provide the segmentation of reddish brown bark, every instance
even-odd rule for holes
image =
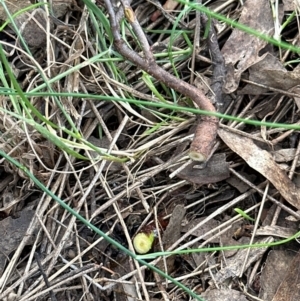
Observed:
[[[127,19],[130,22],[135,33],[139,39],[144,51],[145,58],[141,56],[127,46],[121,37],[119,30],[119,25],[116,18],[115,13],[109,0],[104,0],[109,14],[112,32],[114,37],[114,44],[117,51],[134,64],[151,75],[159,81],[171,88],[191,99],[203,110],[211,112],[216,112],[215,108],[208,98],[199,90],[194,86],[177,78],[163,69],[156,63],[147,43],[147,41],[131,7],[129,5],[126,0],[122,1]],[[217,133],[218,125],[218,117],[206,116],[201,118],[200,122],[198,121],[194,139],[191,146],[190,153],[191,159],[202,162],[206,161],[213,147]]]
[[[217,134],[218,124],[218,119],[214,117],[205,116],[207,117],[202,117],[197,126],[195,132],[194,138],[190,147],[189,155],[192,160],[202,162],[206,161],[215,143],[215,139]]]

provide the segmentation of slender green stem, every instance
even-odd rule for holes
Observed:
[[[300,231],[288,238],[274,242],[270,243],[260,243],[248,245],[223,246],[221,247],[213,247],[196,249],[182,250],[176,250],[172,251],[158,252],[142,255],[135,256],[139,259],[154,259],[158,257],[163,256],[178,255],[195,253],[202,252],[210,252],[219,251],[234,250],[250,248],[275,247],[274,246],[285,244],[293,240],[298,238],[300,235]]]
[[[86,94],[80,93],[58,93],[54,92],[55,95],[65,97],[72,95],[73,97],[95,99],[106,101],[126,102],[147,107],[164,108],[181,112],[188,112],[200,115],[215,116],[219,118],[223,118],[227,120],[231,120],[241,122],[252,125],[259,126],[264,126],[272,128],[278,128],[287,129],[300,130],[300,125],[292,124],[276,123],[246,119],[216,112],[210,112],[198,109],[187,107],[180,106],[175,104],[159,103],[126,98],[127,99],[117,97],[97,95]],[[23,94],[26,96],[46,96],[49,94],[46,92],[29,92]],[[17,95],[18,93],[14,91],[0,88],[0,95]]]
[[[200,7],[198,4],[189,2],[182,0],[175,0],[190,7],[196,10],[198,10],[216,19],[224,22],[229,25],[233,27],[260,38],[261,39],[266,41],[274,45],[291,51],[296,53],[300,53],[300,48],[285,42],[277,40],[271,37],[252,28],[233,20],[215,12],[202,5]]]
[[[174,279],[170,276],[154,266],[143,260],[138,258],[138,256],[103,232],[84,218],[76,211],[69,206],[67,204],[54,194],[46,187],[29,171],[27,167],[24,166],[1,150],[0,151],[0,156],[4,157],[8,161],[23,171],[35,184],[38,187],[48,195],[52,197],[59,205],[69,212],[84,224],[107,241],[115,246],[127,255],[138,261],[142,265],[146,266],[163,277],[169,280],[177,286],[186,292],[192,297],[200,301],[205,301],[205,300],[178,281]]]

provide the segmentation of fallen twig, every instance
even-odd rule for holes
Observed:
[[[142,57],[137,53],[128,47],[121,37],[120,32],[120,26],[117,20],[115,12],[110,0],[104,0],[110,18],[110,22],[114,40],[114,44],[118,52],[131,62],[164,84],[191,99],[202,109],[211,112],[216,112],[215,108],[208,98],[199,90],[195,87],[179,79],[167,72],[157,64],[152,54],[150,47],[141,27],[138,22],[134,13],[127,0],[121,1],[123,6],[124,14],[126,18],[131,25],[140,42],[145,57]],[[196,161],[206,161],[214,145],[218,127],[218,118],[210,116],[202,116],[198,121],[194,139],[191,145],[189,156]]]

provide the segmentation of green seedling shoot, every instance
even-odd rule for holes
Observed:
[[[242,210],[238,208],[234,208],[234,211],[243,217],[244,219],[249,220],[254,222],[256,220],[252,218],[246,213]]]

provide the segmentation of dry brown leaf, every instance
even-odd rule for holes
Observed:
[[[8,1],[5,1],[5,3],[10,13],[13,14],[31,5],[31,1],[29,0],[12,0]],[[7,15],[5,10],[3,6],[1,4],[0,9],[0,20],[4,21],[5,20],[7,19]]]
[[[47,20],[48,18],[46,12],[41,8],[37,8],[28,13],[24,13],[16,17],[15,20],[17,26],[22,34],[22,36],[28,45],[28,46],[33,48],[44,47],[46,42],[46,36]],[[49,21],[50,27],[50,31],[54,30],[53,29],[53,24],[52,20]]]
[[[14,20],[17,26],[21,30],[22,35],[29,47],[37,48],[45,46],[46,36],[46,25],[48,17],[46,12],[43,8],[39,7],[38,8],[31,10],[25,12],[20,15],[16,16]],[[61,17],[65,15],[71,4],[73,0],[53,0],[52,6],[51,8],[54,12],[57,17]],[[30,0],[11,0],[9,1],[5,1],[10,14],[13,14],[23,9],[30,7],[32,4]],[[6,20],[7,16],[6,12],[3,6],[0,6],[0,20]],[[53,23],[51,18],[50,21],[50,32],[53,28]],[[14,29],[14,27],[9,23],[8,25]]]
[[[266,86],[284,90],[286,91],[295,87],[299,85],[300,73],[300,68],[296,68],[292,71],[287,71],[285,67],[281,64],[277,58],[270,54],[267,54],[264,59],[256,63],[249,68],[249,80],[259,84],[262,84]],[[258,95],[268,91],[267,89],[249,84],[238,93],[247,94]]]
[[[244,159],[248,165],[254,169],[268,179],[275,187],[284,198],[292,205],[298,209],[300,209],[300,189],[296,187],[294,183],[290,180],[285,172],[275,162],[270,153],[258,147],[251,139],[244,137],[238,135],[224,130],[223,129],[219,129],[218,133],[220,137],[227,145],[231,149]]]
[[[114,290],[115,297],[113,298],[117,301],[134,301],[138,299],[138,297],[134,281],[131,282],[133,283],[118,283],[116,287]],[[113,267],[114,275],[113,273],[112,278],[117,280],[120,276],[122,276],[126,275],[127,271],[130,270],[130,262],[129,257],[120,255],[118,258],[118,262],[119,264]]]
[[[163,6],[163,9],[166,11],[172,11],[177,7],[179,3],[177,1],[171,0],[167,0]],[[162,13],[158,10],[156,11],[155,11],[151,17],[151,21],[153,22],[157,20],[157,19],[161,14]]]
[[[250,238],[245,236],[241,233],[242,227],[243,229],[245,225],[243,221],[238,221],[233,224],[232,227],[220,235],[219,242],[222,246],[236,246],[245,244],[249,244],[250,240]],[[227,250],[223,251],[223,254],[226,259],[226,263],[229,258],[236,258],[238,251],[237,249],[230,249],[232,250]],[[236,236],[241,235],[240,238]]]
[[[191,233],[192,235],[197,237],[205,235],[206,233],[219,226],[219,222],[218,221],[214,219],[210,219],[200,227],[196,229]],[[192,229],[205,219],[208,217],[199,217],[201,218],[197,218],[191,221],[186,225],[182,228],[182,232],[186,233]],[[219,237],[218,237],[211,240],[209,241],[212,243],[219,243]],[[204,236],[203,239],[208,239],[212,236],[212,234],[208,236]]]
[[[168,225],[162,236],[162,243],[164,247],[164,250],[166,250],[173,244],[181,237],[181,224],[183,219],[186,212],[186,210],[183,205],[177,205],[174,209],[173,211]],[[175,269],[174,265],[175,257],[173,256],[169,256],[166,261],[167,265],[167,269],[169,273],[170,272]],[[165,270],[164,265],[162,261],[158,262],[157,267],[162,270]]]
[[[218,271],[214,278],[214,282],[218,284],[218,285],[222,285],[226,280],[234,278],[239,277],[242,272],[243,264],[246,257],[248,258],[245,267],[244,271],[255,262],[262,257],[268,248],[269,247],[259,247],[261,248],[242,249],[238,250],[238,251],[235,255],[231,257],[226,259],[226,264],[223,268]],[[254,242],[259,244],[264,243],[270,243],[274,241],[273,237],[268,237]]]
[[[17,26],[21,31],[22,35],[29,47],[40,47],[45,45],[46,37],[45,30],[48,17],[44,9],[40,8],[36,8],[36,9],[25,12],[17,16],[14,20]],[[10,14],[14,14],[22,9],[29,7],[32,3],[28,0],[21,0],[23,1],[15,0],[5,1]],[[3,7],[0,5],[0,20],[7,20],[7,15]],[[50,19],[50,26],[52,30],[53,25]],[[7,24],[13,28],[11,24]],[[36,25],[38,21],[39,25]]]
[[[186,210],[183,205],[177,205],[174,209],[171,216],[169,223],[166,229],[163,234],[162,241],[164,245],[164,248],[167,249],[178,240],[181,236],[181,224],[183,219],[186,212]]]
[[[264,58],[259,56],[259,51],[265,47],[267,43],[261,39],[237,29],[234,29],[231,35],[223,47],[222,51],[228,71],[225,85],[223,89],[225,93],[233,93],[238,87],[241,74],[251,66]],[[245,1],[239,22],[260,32],[265,34],[272,35],[274,25],[269,1],[254,0],[250,1]]]
[[[272,300],[273,301],[293,301],[300,300],[300,289],[299,285],[300,271],[299,267],[300,261],[300,253],[299,251],[290,264],[289,268],[288,268],[286,276],[279,286],[275,295]]]
[[[300,96],[300,88],[299,86],[295,86],[297,87],[292,88],[289,92],[295,93],[299,95]],[[295,102],[299,111],[300,108],[300,97],[295,97],[294,98]]]
[[[262,228],[257,229],[256,234],[256,236],[272,236],[284,238],[288,238],[294,235],[295,234],[295,230],[293,228],[281,227],[276,225],[274,226],[267,225],[269,226],[260,227]]]
[[[243,181],[236,176],[235,175],[231,175],[226,181],[228,183],[233,187],[237,189],[240,193],[243,193],[250,189],[249,185],[248,185]],[[246,173],[242,171],[240,171],[239,174],[251,182],[252,182],[255,180],[256,176],[253,174]]]
[[[199,162],[193,162],[181,171],[177,176],[180,178],[196,184],[209,184],[219,182],[226,179],[230,176],[229,169],[229,164],[226,160],[226,155],[223,153],[219,154],[216,154],[209,160],[204,168],[198,168]]]
[[[259,298],[266,301],[270,301],[274,296],[277,290],[289,267],[289,264],[292,260],[294,256],[294,251],[290,250],[275,250],[270,251],[269,253],[260,277],[260,285]]]
[[[290,148],[286,149],[282,149],[275,151],[273,151],[271,152],[274,157],[275,161],[279,163],[282,162],[287,162],[291,161],[295,158],[296,152],[296,148]]]
[[[296,9],[297,8],[296,1],[294,0],[285,0],[281,1],[283,2],[284,11],[292,11]]]
[[[212,289],[214,290],[209,290],[200,295],[203,297],[204,297],[206,301],[247,301],[247,300],[243,293],[240,292],[236,290],[230,289]]]
[[[23,210],[20,217],[15,219],[8,217],[4,219],[0,222],[0,273],[1,275],[4,268],[9,255],[18,247],[20,243],[23,239],[26,234],[29,225],[34,215],[34,210]],[[33,244],[35,239],[34,235],[28,240],[28,244]]]
[[[73,0],[52,0],[52,7],[53,13],[56,18],[61,18],[67,13],[71,6],[73,2]]]
[[[63,17],[67,12],[67,11],[70,7],[73,1],[74,0],[53,0],[49,3],[52,5],[52,9],[54,14],[57,18]],[[23,9],[31,6],[32,4],[30,0],[11,0],[7,1],[4,1],[7,3],[5,3],[10,13],[13,14]],[[0,9],[0,20],[5,20],[7,19],[7,15],[5,10],[3,6],[1,4]]]

